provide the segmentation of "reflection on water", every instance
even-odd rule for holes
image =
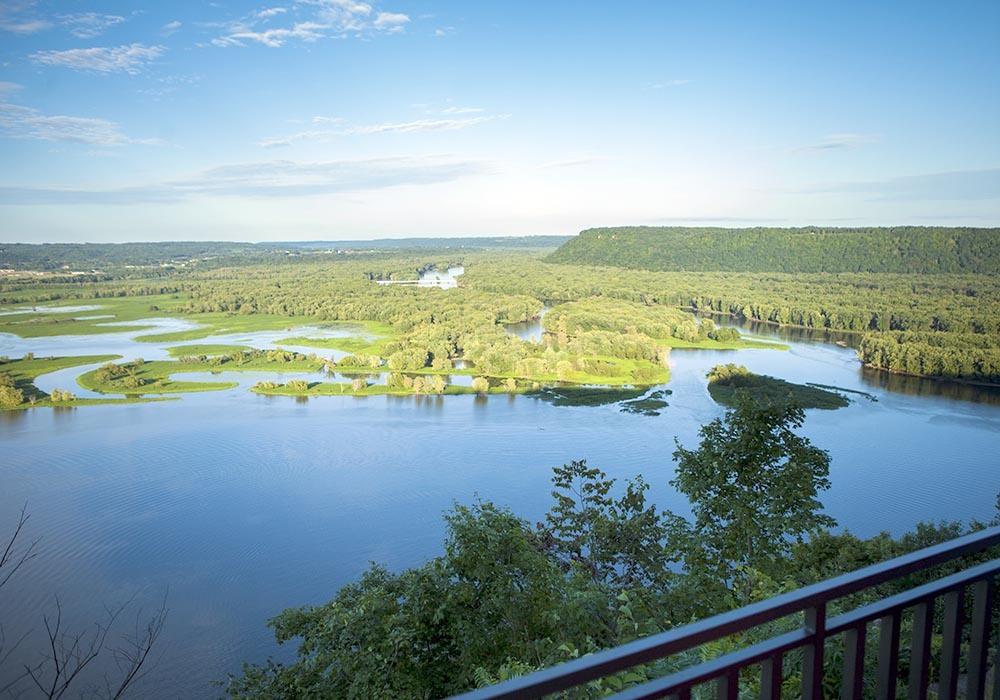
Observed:
[[[861,371],[865,384],[895,393],[901,393],[913,396],[936,397],[979,403],[984,403],[996,406],[1000,404],[1000,387],[994,387],[957,383],[889,373],[862,366]]]

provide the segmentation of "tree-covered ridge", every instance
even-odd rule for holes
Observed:
[[[664,271],[701,271],[815,273],[820,272],[877,272],[934,274],[953,273],[1000,274],[1000,229],[935,227],[849,228],[826,228],[822,227],[729,229],[710,227],[641,227],[590,228],[566,243],[547,258],[550,262],[607,266]]]
[[[223,258],[231,264],[238,261],[258,261],[284,253],[284,247],[233,242],[190,241],[185,242],[113,243],[54,243],[38,244],[16,243],[0,243],[0,269],[31,270],[58,270],[64,268],[88,270],[92,268],[103,268],[182,265],[187,263]]]

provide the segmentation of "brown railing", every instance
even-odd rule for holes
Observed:
[[[801,656],[801,697],[811,700],[823,699],[824,653],[827,640],[842,637],[844,649],[839,697],[848,700],[872,695],[879,700],[896,699],[899,673],[901,624],[905,614],[912,625],[909,652],[908,697],[912,700],[926,700],[930,689],[938,700],[952,700],[959,696],[959,677],[963,659],[965,668],[962,696],[968,700],[985,700],[988,668],[1000,666],[997,652],[989,659],[996,577],[1000,571],[1000,558],[986,561],[827,619],[830,604],[870,588],[899,580],[1000,544],[1000,527],[994,527],[739,609],[456,697],[462,700],[522,700],[560,694],[609,675],[669,657],[791,615],[801,614],[804,622],[798,629],[623,690],[612,700],[639,700],[668,697],[689,700],[696,689],[712,684],[717,700],[736,700],[741,695],[741,680],[752,670],[761,700],[781,700],[785,655],[794,651]],[[878,630],[877,654],[865,654],[869,623]],[[992,700],[1000,700],[1000,678],[992,682]],[[932,637],[940,639],[940,650],[932,654]],[[967,618],[966,596],[971,592],[971,610]],[[938,668],[932,675],[932,655]]]

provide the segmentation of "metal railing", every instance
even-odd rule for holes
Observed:
[[[798,629],[635,686],[612,696],[614,700],[635,700],[670,697],[688,700],[696,687],[714,683],[718,700],[736,700],[740,695],[740,676],[758,668],[759,697],[765,700],[780,700],[783,681],[783,662],[789,651],[801,650],[801,697],[813,700],[823,698],[825,642],[843,636],[844,651],[841,672],[840,698],[862,698],[866,669],[874,669],[874,696],[879,700],[896,699],[899,672],[901,624],[905,613],[912,627],[909,651],[908,697],[912,700],[926,700],[931,687],[939,700],[952,700],[958,696],[961,661],[965,660],[964,699],[985,700],[988,667],[1000,668],[1000,652],[996,652],[991,664],[989,656],[996,578],[1000,570],[1000,559],[993,559],[827,619],[828,606],[840,599],[1000,544],[1000,527],[993,527],[732,611],[502,683],[456,696],[456,700],[524,700],[569,690],[639,665],[654,662],[794,614],[803,614],[804,624]],[[877,623],[878,645],[873,660],[865,653],[868,623]],[[993,681],[992,700],[1000,700],[1000,678]],[[966,621],[966,591],[972,590],[971,613]],[[940,653],[932,655],[932,637],[940,639]],[[932,656],[936,657],[939,670],[932,679]]]

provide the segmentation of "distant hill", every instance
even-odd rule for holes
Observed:
[[[466,237],[456,238],[434,237],[395,238],[368,240],[324,241],[280,242],[259,244],[291,249],[298,248],[342,250],[369,250],[431,248],[444,249],[467,248],[486,248],[523,249],[556,248],[571,239],[571,236],[541,236],[481,237]]]
[[[546,259],[550,262],[609,266],[664,271],[803,272],[974,273],[1000,274],[1000,229],[927,227],[858,228],[763,228],[731,229],[708,227],[620,227],[590,229],[569,240]]]
[[[183,242],[91,243],[0,243],[0,269],[55,271],[62,268],[82,270],[130,267],[183,266],[193,263],[215,262],[244,263],[266,259],[287,250],[287,246],[230,242],[187,241]]]

